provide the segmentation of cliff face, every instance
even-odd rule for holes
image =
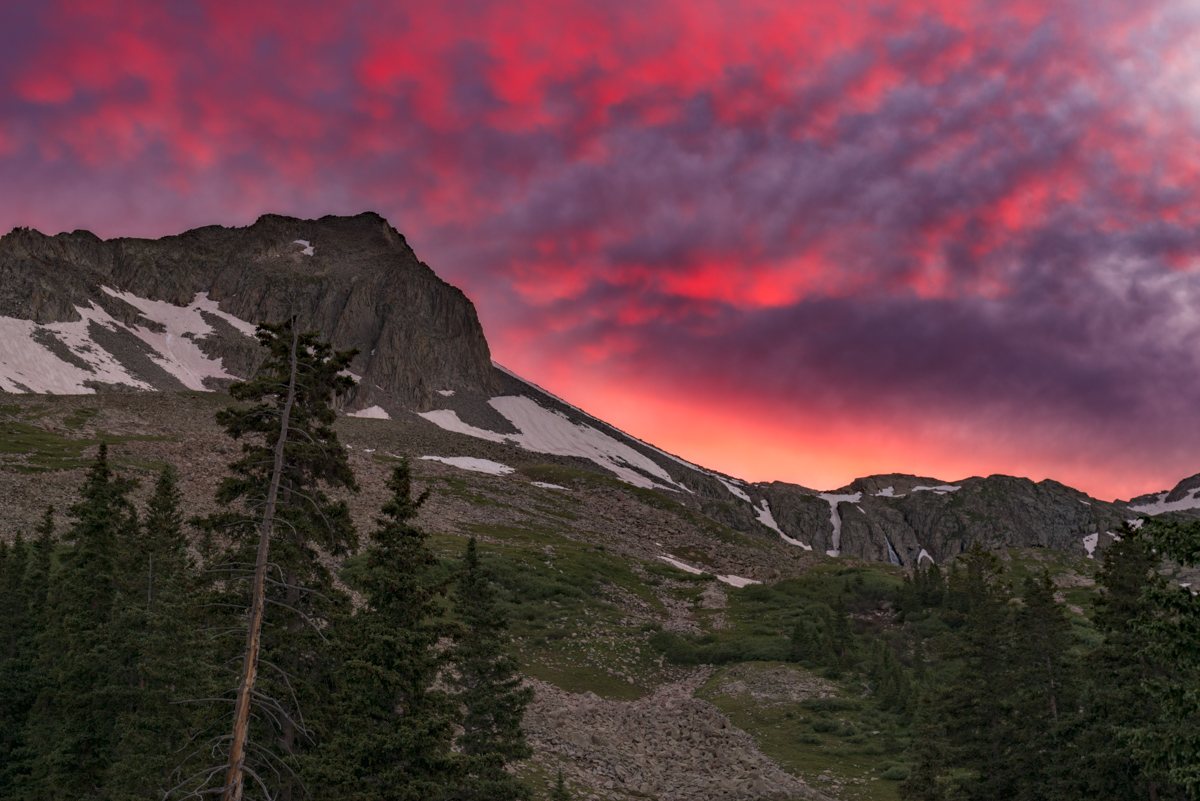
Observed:
[[[376,213],[305,220],[266,214],[248,228],[205,227],[156,240],[119,238],[105,241],[84,230],[52,237],[23,228],[0,238],[0,316],[47,325],[81,320],[79,309],[94,305],[123,325],[156,328],[135,307],[102,288],[185,307],[202,292],[224,312],[251,323],[282,320],[291,311],[298,313],[304,326],[317,329],[339,349],[357,348],[361,351],[350,369],[362,378],[353,405],[369,405],[380,390],[409,408],[427,409],[436,390],[451,389],[491,394],[497,389],[489,349],[472,303],[457,289],[438,278],[429,267],[419,261],[402,236]],[[208,356],[222,358],[226,372],[245,378],[257,367],[258,347],[224,319],[202,311],[213,332],[197,342]],[[164,389],[170,385],[148,378],[146,382]]]

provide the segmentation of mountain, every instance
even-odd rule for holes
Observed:
[[[222,390],[232,380],[250,375],[261,357],[252,326],[293,311],[340,347],[361,350],[350,370],[358,382],[335,424],[362,492],[341,494],[361,532],[369,531],[389,493],[385,481],[399,458],[411,459],[418,487],[432,491],[417,520],[445,561],[457,559],[468,536],[477,538],[510,613],[514,651],[537,694],[524,722],[536,755],[519,769],[535,787],[545,787],[561,768],[575,797],[602,799],[893,799],[911,760],[911,719],[876,697],[872,643],[892,642],[911,675],[920,662],[910,638],[939,636],[937,619],[906,623],[897,612],[906,574],[914,565],[949,561],[978,541],[997,553],[1012,587],[1047,570],[1083,641],[1095,641],[1089,619],[1098,557],[1123,522],[1149,515],[1200,516],[1200,474],[1160,493],[1109,504],[1053,481],[997,476],[954,479],[898,474],[868,476],[827,491],[781,482],[750,483],[690,462],[637,439],[494,363],[471,301],[434,275],[381,217],[368,214],[308,221],[267,215],[244,229],[206,228],[159,240],[101,240],[83,231],[51,237],[23,228],[0,239],[0,411],[0,538],[31,531],[51,503],[60,533],[98,442],[106,441],[116,470],[142,480],[134,500],[143,505],[163,463],[178,468],[185,516],[213,511],[216,485],[240,451],[213,419],[231,400]],[[860,665],[830,669],[798,662],[791,645],[798,624],[843,609],[862,643]],[[1165,574],[1179,585],[1200,584],[1198,572],[1167,566]],[[339,564],[346,587],[354,587],[355,556]]]
[[[260,357],[253,336],[254,324],[298,314],[304,324],[320,330],[338,349],[359,348],[352,370],[360,385],[351,401],[367,405],[379,391],[415,408],[428,407],[435,386],[487,392],[496,390],[486,341],[471,301],[418,260],[402,236],[377,214],[367,213],[352,217],[326,217],[314,222],[267,214],[247,228],[205,227],[157,240],[119,238],[105,241],[84,230],[52,237],[20,228],[0,239],[0,388],[5,391],[60,392],[210,389],[253,372]]]
[[[786,482],[750,483],[695,465],[634,438],[492,363],[487,343],[472,302],[419,261],[402,236],[376,213],[306,220],[267,214],[245,229],[211,226],[156,240],[101,239],[84,230],[52,237],[24,228],[0,238],[0,386],[5,392],[82,393],[158,390],[215,390],[252,373],[262,355],[253,336],[254,324],[294,313],[341,349],[360,349],[350,369],[359,386],[344,401],[348,415],[379,418],[411,415],[458,436],[459,450],[468,455],[490,443],[558,458],[565,465],[603,472],[634,486],[658,492],[724,526],[746,534],[776,539],[802,550],[911,567],[923,561],[943,562],[979,541],[988,547],[1043,547],[1089,556],[1104,548],[1124,520],[1148,514],[1200,512],[1200,475],[1187,480],[1171,491],[1122,503],[1103,502],[1051,480],[1039,482],[999,475],[948,480],[899,474],[862,477],[845,487],[822,492]]]

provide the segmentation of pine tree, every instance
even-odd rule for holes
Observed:
[[[550,801],[570,801],[571,797],[566,787],[561,767],[557,773],[556,781],[550,795]]]
[[[25,604],[25,586],[27,570],[27,556],[22,537],[19,533],[11,549],[5,541],[0,540],[0,797],[7,796],[8,776],[14,767],[15,753],[21,744],[20,736],[25,725],[28,705],[25,690],[26,679],[22,649],[31,611]]]
[[[1055,587],[1047,570],[1039,578],[1026,580],[1023,604],[1013,615],[1014,645],[1010,652],[1012,680],[1009,704],[1013,721],[1007,732],[1008,742],[1003,763],[991,775],[1004,774],[1020,799],[1062,798],[1071,783],[1055,766],[1078,758],[1068,739],[1077,715],[1077,666],[1072,654],[1075,643],[1065,611],[1055,599]]]
[[[836,669],[847,667],[853,660],[857,645],[846,608],[843,600],[839,598],[832,609],[832,614],[829,619],[829,625],[825,628],[826,640],[826,652],[829,656],[831,666]]]
[[[1095,598],[1093,623],[1105,640],[1083,657],[1083,676],[1087,679],[1082,692],[1080,716],[1069,733],[1072,746],[1070,754],[1054,763],[1058,782],[1070,784],[1075,798],[1150,798],[1157,792],[1164,798],[1169,797],[1167,778],[1162,771],[1149,771],[1137,758],[1126,732],[1155,726],[1159,712],[1144,683],[1161,672],[1149,654],[1147,635],[1135,623],[1150,612],[1144,590],[1163,583],[1156,571],[1160,560],[1140,534],[1125,526],[1118,541],[1106,548],[1096,582],[1102,592]]]
[[[1143,681],[1151,699],[1158,709],[1157,721],[1133,727],[1131,732],[1135,753],[1151,775],[1162,774],[1194,799],[1200,798],[1200,598],[1189,589],[1157,582],[1147,585],[1144,595],[1147,608],[1136,623],[1137,630],[1146,637],[1146,657],[1153,661],[1158,670]],[[1161,555],[1185,566],[1200,566],[1200,522],[1183,523],[1150,519],[1142,526],[1150,545]]]
[[[31,754],[25,743],[30,713],[44,683],[42,671],[38,670],[38,646],[46,619],[46,601],[54,544],[53,506],[49,506],[35,532],[36,536],[25,560],[24,570],[19,580],[15,572],[16,564],[11,564],[4,574],[10,578],[5,582],[8,598],[1,602],[8,611],[4,613],[5,619],[12,627],[10,631],[13,638],[4,658],[0,658],[0,799],[15,795],[28,766]]]
[[[17,798],[99,798],[116,736],[115,721],[119,711],[114,699],[122,670],[119,649],[113,649],[110,629],[120,579],[117,573],[119,541],[134,514],[127,497],[135,482],[114,476],[107,460],[107,446],[103,443],[80,491],[81,500],[70,509],[74,522],[65,537],[73,546],[63,557],[61,568],[51,577],[45,628],[39,640],[39,665],[45,680],[27,725],[28,775],[21,779]]]
[[[922,696],[916,715],[913,743],[910,755],[912,766],[909,776],[898,784],[899,797],[908,801],[942,801],[946,796],[945,785],[938,780],[946,768],[943,751],[944,735],[939,729],[936,721],[937,713],[929,696]]]
[[[236,676],[237,693],[231,734],[218,742],[227,755],[227,773],[198,775],[197,782],[224,781],[227,801],[241,798],[250,759],[260,766],[253,781],[285,801],[304,793],[297,771],[300,753],[315,745],[321,734],[311,725],[331,696],[333,661],[322,630],[348,606],[348,599],[336,587],[323,555],[339,556],[356,547],[357,537],[346,502],[329,500],[325,488],[359,489],[334,429],[333,397],[353,387],[353,380],[343,373],[357,351],[335,352],[313,332],[301,333],[294,318],[278,325],[259,325],[258,338],[269,354],[252,381],[231,385],[230,394],[244,404],[219,411],[217,420],[232,438],[243,441],[242,454],[218,488],[217,501],[230,510],[197,522],[213,544],[227,543],[207,569],[223,573],[222,596],[212,602],[250,610],[211,622],[211,626],[244,627],[245,638]]]
[[[468,761],[468,778],[458,798],[501,801],[529,798],[529,791],[520,781],[505,770],[505,766],[532,755],[522,728],[523,712],[534,694],[532,688],[523,688],[515,661],[507,652],[507,622],[488,572],[480,565],[475,537],[467,543],[454,601],[462,624],[462,631],[453,650],[454,676],[452,683],[459,690],[455,698],[463,707],[462,732],[457,741]]]
[[[942,691],[934,704],[935,712],[943,724],[945,738],[942,744],[947,764],[961,771],[957,792],[965,798],[981,801],[997,801],[1013,797],[1013,788],[1006,782],[1012,777],[1001,773],[1009,734],[1011,694],[1009,592],[998,580],[999,564],[995,556],[986,552],[977,543],[965,554],[963,570],[953,565],[948,590],[952,602],[963,610],[964,621],[942,657],[961,663],[957,675]]]
[[[211,696],[212,673],[209,649],[199,630],[201,624],[195,597],[199,577],[186,549],[175,469],[168,465],[160,474],[143,524],[124,541],[123,563],[127,565],[125,586],[111,625],[115,643],[124,653],[122,704],[117,724],[118,736],[106,780],[107,798],[132,800],[162,795],[163,788],[173,785],[168,776],[185,762],[187,733],[203,720],[194,706],[183,703],[186,699]]]
[[[451,750],[457,705],[433,685],[447,658],[437,650],[438,641],[453,630],[438,620],[447,588],[446,581],[431,581],[428,573],[440,563],[427,544],[428,535],[412,523],[429,492],[412,498],[410,465],[405,461],[395,468],[388,485],[393,495],[383,507],[371,546],[365,550],[365,568],[360,583],[366,606],[339,621],[336,649],[343,660],[337,674],[336,717],[329,736],[314,758],[311,773],[319,783],[318,798],[369,801],[432,801],[446,797],[447,788],[460,780],[460,761]]]

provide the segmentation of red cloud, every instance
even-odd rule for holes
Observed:
[[[1154,418],[1166,412],[1154,399],[1182,373],[1200,333],[1187,311],[1200,296],[1191,276],[1200,262],[1200,159],[1193,146],[1200,113],[1191,89],[1197,21],[1166,2],[927,2],[792,4],[754,0],[352,2],[154,4],[129,0],[63,1],[24,8],[30,34],[0,33],[0,175],[6,182],[0,218],[55,229],[91,226],[103,234],[161,234],[208,222],[243,223],[265,210],[311,215],[376,208],[388,214],[432,264],[475,296],[500,359],[596,409],[663,409],[626,418],[635,432],[756,478],[751,459],[785,472],[789,453],[811,454],[787,476],[828,484],[847,471],[907,469],[954,478],[956,471],[1063,469],[1105,491],[1128,485],[1176,442]],[[712,447],[708,421],[731,414],[772,420]],[[629,389],[612,390],[584,380],[571,365],[577,356]],[[935,419],[894,435],[889,407]],[[1184,381],[1174,394],[1200,400],[1200,386]],[[1020,435],[1033,407],[1043,428]],[[1098,430],[1090,451],[1072,440]],[[1161,470],[1187,471],[1181,455]]]

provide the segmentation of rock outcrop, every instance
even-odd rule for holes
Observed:
[[[986,548],[1043,547],[1090,555],[1088,535],[1095,535],[1090,548],[1103,547],[1126,518],[1135,516],[1124,505],[1102,502],[1050,479],[1040,482],[1009,476],[972,477],[950,484],[937,479],[897,474],[860,478],[844,488],[824,494],[780,482],[761,486],[782,532],[821,551],[837,550],[841,556],[915,566],[923,552],[938,563],[965,551],[977,540]],[[835,504],[839,529],[836,550],[833,540]]]

